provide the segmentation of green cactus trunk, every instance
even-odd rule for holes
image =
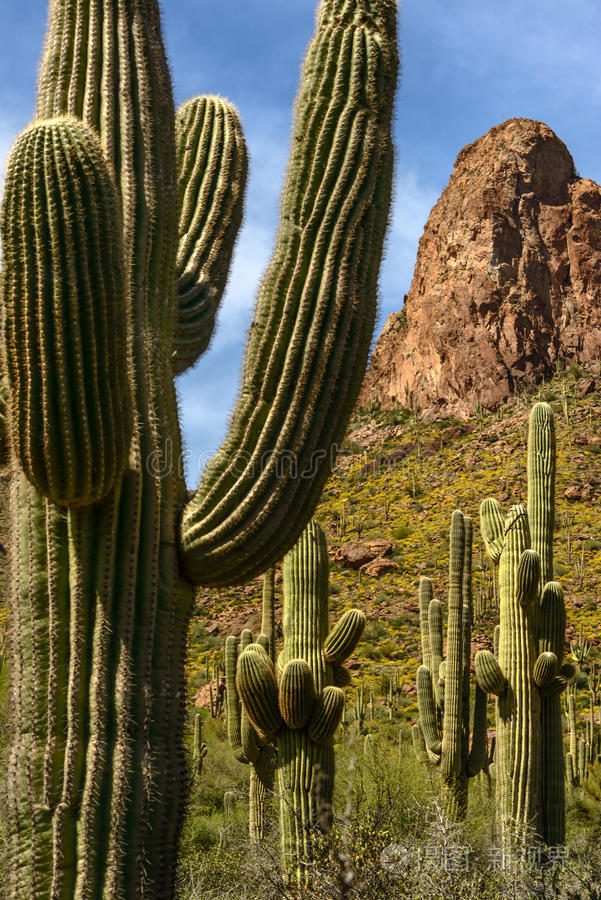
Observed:
[[[396,77],[395,8],[392,0],[324,0],[305,66],[278,243],[259,295],[240,395],[229,437],[189,503],[181,470],[181,442],[173,376],[193,363],[208,344],[220,300],[242,210],[247,154],[235,110],[218,98],[196,98],[175,115],[157,0],[52,0],[46,48],[41,69],[36,122],[19,137],[9,158],[2,209],[4,348],[9,397],[7,418],[12,456],[11,634],[14,725],[8,777],[8,897],[171,898],[188,779],[182,743],[184,720],[184,655],[194,584],[233,584],[264,572],[292,545],[313,512],[358,393],[375,317],[377,276],[388,215],[392,170],[390,123]],[[297,467],[282,477],[281,461],[293,458]]]
[[[453,513],[451,521],[447,642],[447,655],[443,662],[442,616],[440,601],[432,599],[432,583],[425,577],[420,582],[419,597],[423,663],[417,674],[417,688],[420,723],[413,730],[414,748],[418,760],[426,759],[440,768],[446,790],[447,811],[453,818],[465,815],[468,802],[468,779],[479,773],[485,763],[487,753],[486,696],[477,684],[470,746],[470,680],[472,609],[472,527],[470,519],[457,510]]]

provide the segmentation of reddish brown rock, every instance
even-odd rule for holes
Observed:
[[[376,558],[360,567],[360,571],[364,574],[371,577],[380,577],[383,575],[398,569],[398,564],[390,560],[382,558]]]
[[[569,150],[545,124],[525,119],[512,119],[498,126],[460,152],[448,185],[431,213],[421,239],[411,288],[402,311],[389,316],[378,339],[359,402],[377,401],[384,408],[414,404],[434,415],[469,415],[477,402],[489,408],[510,395],[519,383],[532,383],[551,373],[558,362],[592,363],[601,356],[601,190],[595,182],[577,176]]]
[[[334,560],[351,569],[359,569],[366,564],[379,557],[384,557],[391,553],[393,546],[393,542],[383,539],[375,539],[367,542],[352,541],[337,549],[334,553]]]

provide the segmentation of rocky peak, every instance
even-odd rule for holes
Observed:
[[[478,402],[490,408],[514,392],[521,383],[531,384],[552,373],[558,364],[573,362],[591,363],[601,356],[601,190],[595,182],[578,176],[568,149],[544,123],[518,118],[500,124],[460,152],[447,187],[432,210],[421,239],[411,287],[402,311],[388,317],[375,349],[359,402],[377,401],[384,408],[413,405],[445,414],[467,416]]]

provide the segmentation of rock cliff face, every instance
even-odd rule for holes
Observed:
[[[460,151],[448,185],[430,215],[420,242],[412,284],[402,311],[388,317],[377,343],[359,402],[378,401],[383,408],[415,404],[421,408],[461,416],[469,413],[477,402],[490,408],[512,393],[521,382],[532,383],[551,373],[558,364],[598,361],[601,356],[601,189],[595,182],[578,176],[568,149],[545,124],[525,119],[510,119]]]

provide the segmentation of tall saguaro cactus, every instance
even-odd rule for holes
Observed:
[[[562,844],[565,839],[565,799],[563,743],[560,698],[575,670],[571,663],[562,664],[565,640],[565,606],[561,586],[553,581],[553,551],[555,468],[555,435],[552,409],[545,403],[537,403],[531,411],[528,446],[528,510],[519,504],[511,508],[504,522],[498,501],[486,499],[481,506],[481,528],[488,553],[499,566],[500,600],[500,624],[498,658],[486,650],[476,656],[476,671],[479,682],[484,689],[497,697],[497,751],[496,772],[497,798],[504,845],[509,846],[534,832],[548,845]]]
[[[389,209],[392,169],[390,125],[397,66],[395,0],[323,0],[305,63],[275,252],[259,292],[240,393],[229,435],[190,502],[178,467],[181,449],[174,375],[191,365],[208,344],[242,211],[247,154],[235,109],[218,98],[196,98],[175,115],[157,0],[51,0],[48,32],[40,76],[36,120],[18,139],[9,157],[1,217],[3,335],[12,472],[11,620],[14,727],[9,767],[8,895],[22,897],[170,898],[186,787],[186,762],[182,748],[185,641],[194,584],[215,585],[242,581],[260,573],[289,550],[313,512],[357,395],[374,323],[378,271]]]
[[[349,683],[349,671],[342,665],[353,651],[363,632],[365,617],[358,609],[347,610],[329,634],[328,613],[329,564],[325,536],[318,523],[310,522],[298,542],[284,559],[284,646],[277,663],[277,674],[267,654],[257,644],[247,648],[238,658],[237,687],[247,714],[256,731],[266,738],[275,738],[278,752],[277,770],[278,774],[282,857],[284,869],[302,881],[301,861],[311,857],[314,830],[319,826],[329,828],[334,776],[334,757],[333,736],[340,722],[344,706],[343,686]]]
[[[468,778],[477,775],[485,763],[487,755],[487,695],[476,685],[473,728],[470,741],[470,667],[473,606],[472,597],[472,520],[456,509],[451,519],[448,611],[446,657],[443,661],[443,643],[441,603],[433,598],[431,579],[423,578],[420,584],[420,619],[423,663],[417,672],[417,690],[420,722],[413,732],[416,755],[440,766],[444,782],[448,790],[449,812],[458,816],[466,813],[468,798]]]

